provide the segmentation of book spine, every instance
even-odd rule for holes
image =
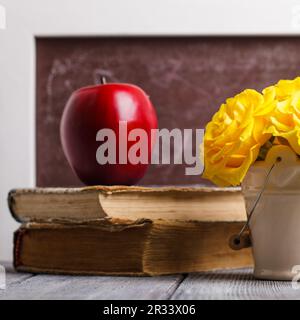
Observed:
[[[14,245],[13,258],[14,256],[13,262],[14,268],[17,269],[18,269],[18,267],[22,265],[21,261],[22,241],[23,237],[27,231],[27,229],[23,227],[20,227],[19,229],[14,232],[13,241]]]
[[[8,194],[7,201],[9,210],[12,216],[16,221],[21,223],[23,222],[16,213],[14,207],[15,209],[15,203],[16,203],[15,199],[16,189],[12,189]]]

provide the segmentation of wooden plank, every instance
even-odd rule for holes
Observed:
[[[273,299],[295,299],[300,300],[300,290],[293,289],[290,281],[267,281],[254,279],[252,273],[252,269],[237,269],[235,270],[226,270],[211,272],[206,272],[195,274],[191,274],[187,276],[174,293],[171,298],[175,300],[180,299],[204,299],[208,300],[217,299],[229,299],[233,300],[238,299],[247,299],[245,300],[260,299],[266,300]]]
[[[300,290],[293,290],[291,282],[285,281],[264,281],[254,279],[251,269],[224,270],[191,274],[185,278],[181,275],[175,276],[147,277],[113,277],[73,276],[35,275],[14,272],[10,266],[6,266],[7,276],[7,290],[0,290],[0,299],[170,299],[220,299],[300,299]]]
[[[11,263],[2,262],[1,261],[0,266],[3,266],[5,268],[6,282],[6,287],[7,289],[11,286],[15,284],[18,284],[25,280],[30,278],[34,276],[33,275],[29,273],[17,273],[14,269]],[[0,295],[4,293],[6,292],[4,290],[0,290]]]
[[[26,280],[18,284],[10,286],[0,297],[0,299],[80,299],[168,299],[174,292],[183,278],[183,275],[173,276],[149,277],[109,277],[105,276],[101,277],[97,276],[65,276],[43,275],[37,275]]]

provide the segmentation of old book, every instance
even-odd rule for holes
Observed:
[[[9,193],[8,200],[10,209],[15,219],[21,222],[38,221],[58,221],[75,222],[88,221],[106,218],[120,218],[134,221],[142,218],[153,219],[178,220],[187,221],[191,220],[212,221],[222,221],[228,218],[232,221],[242,221],[246,219],[244,201],[239,189],[225,188],[197,187],[158,187],[154,188],[138,187],[121,187],[116,186],[112,187],[64,188],[43,188],[14,190]]]
[[[240,230],[246,217],[243,197],[238,189],[228,189],[193,187],[146,188],[142,187],[116,187],[98,187],[62,189],[58,188],[21,189],[10,192],[8,199],[10,208],[14,217],[23,224],[15,234],[14,261],[16,269],[21,271],[78,274],[116,274],[153,275],[200,271],[222,268],[244,267],[252,264],[251,250],[233,251],[228,246],[228,238]]]
[[[74,224],[36,223],[30,223],[22,226],[16,231],[14,239],[14,262],[16,269],[20,271],[71,274],[116,275],[157,275],[193,272],[213,269],[252,266],[252,260],[250,249],[239,251],[232,251],[228,245],[228,238],[239,231],[243,223],[226,217],[221,221],[171,221],[142,219],[134,222],[111,219],[105,219],[95,222]]]

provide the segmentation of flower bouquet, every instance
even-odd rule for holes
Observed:
[[[203,144],[204,162],[204,169],[203,176],[219,186],[236,186],[241,184],[245,199],[255,264],[254,275],[259,278],[285,280],[292,279],[297,271],[300,264],[300,119],[300,77],[293,80],[282,80],[272,86],[265,88],[262,93],[248,89],[229,99],[223,104],[206,127]]]

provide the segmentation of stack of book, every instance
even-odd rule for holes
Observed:
[[[247,267],[252,265],[252,258],[250,248],[235,252],[228,247],[228,239],[240,230],[246,218],[245,208],[243,198],[239,190],[195,187],[189,188],[99,187],[90,187],[86,188],[44,188],[12,190],[8,195],[9,207],[14,218],[22,224],[14,235],[14,265],[18,271],[54,273],[106,275],[156,275],[193,272],[223,268]]]

